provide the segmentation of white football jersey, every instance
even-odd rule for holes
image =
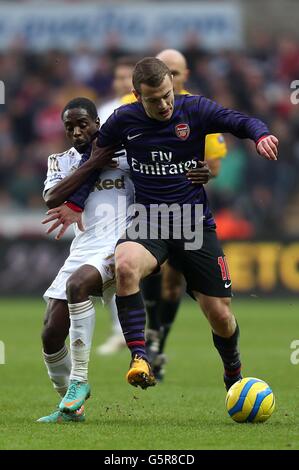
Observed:
[[[123,234],[131,219],[131,214],[133,213],[134,195],[134,187],[130,177],[129,167],[127,163],[125,148],[115,153],[115,159],[118,163],[118,167],[114,169],[106,167],[101,171],[99,178],[86,201],[82,219],[85,230],[82,233],[74,223],[75,237],[72,243],[71,251],[78,250],[87,252],[96,247],[112,246]],[[49,156],[47,178],[44,184],[44,193],[68,175],[78,167],[82,155],[73,147],[65,152]]]

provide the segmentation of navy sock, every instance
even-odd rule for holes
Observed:
[[[162,299],[159,306],[159,315],[161,324],[160,331],[160,339],[159,354],[163,353],[165,346],[166,340],[176,316],[181,300],[174,301]]]
[[[146,318],[145,310],[142,296],[140,291],[134,294],[126,296],[116,296],[116,304],[117,306],[119,319],[127,345],[131,352],[133,359],[135,355],[148,359],[145,350],[145,340],[144,333]]]
[[[217,335],[213,332],[213,340],[214,344],[220,355],[222,359],[224,367],[224,379],[233,382],[237,380],[241,377],[241,367],[240,354],[238,349],[239,329],[238,324],[234,333],[231,337],[227,338],[221,337]]]

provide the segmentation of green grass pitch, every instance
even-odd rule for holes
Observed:
[[[222,364],[213,346],[209,326],[194,302],[185,300],[182,306],[167,345],[168,362],[165,383],[145,391],[133,388],[126,383],[124,378],[129,364],[129,355],[127,349],[110,357],[97,357],[93,349],[90,368],[90,380],[93,395],[86,405],[86,422],[61,425],[41,424],[34,422],[37,418],[50,413],[58,403],[58,397],[54,391],[46,373],[41,354],[40,332],[43,318],[44,306],[42,300],[0,300],[0,339],[5,345],[6,364],[0,366],[1,385],[0,418],[1,434],[0,449],[147,449],[151,450],[200,449],[299,449],[299,365],[290,364],[291,342],[299,337],[298,315],[299,300],[262,300],[251,298],[247,300],[234,300],[233,309],[237,316],[241,331],[241,347],[244,375],[261,378],[270,384],[276,396],[276,409],[270,420],[262,424],[237,424],[228,415],[224,405],[225,393],[222,381]],[[104,340],[109,330],[108,313],[100,307],[97,313],[97,324],[93,347]]]

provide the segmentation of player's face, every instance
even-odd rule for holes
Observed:
[[[171,79],[167,74],[159,87],[152,87],[145,84],[141,84],[141,94],[136,93],[136,97],[142,104],[144,108],[146,113],[150,118],[155,119],[161,121],[166,121],[170,119],[173,113],[174,107],[174,95],[172,77]]]
[[[99,128],[100,123],[98,118],[94,121],[88,113],[88,111],[82,108],[74,108],[66,111],[63,116],[63,121],[65,129],[66,135],[73,145],[78,152],[82,153],[86,150],[92,139],[92,138]]]
[[[133,67],[124,65],[116,67],[114,77],[113,86],[115,93],[117,97],[121,97],[132,92],[132,79]]]

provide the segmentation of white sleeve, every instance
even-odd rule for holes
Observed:
[[[45,192],[54,186],[60,181],[70,174],[71,170],[70,160],[67,154],[53,154],[48,157],[48,168],[46,180],[44,182],[44,186],[43,197],[45,194]]]

